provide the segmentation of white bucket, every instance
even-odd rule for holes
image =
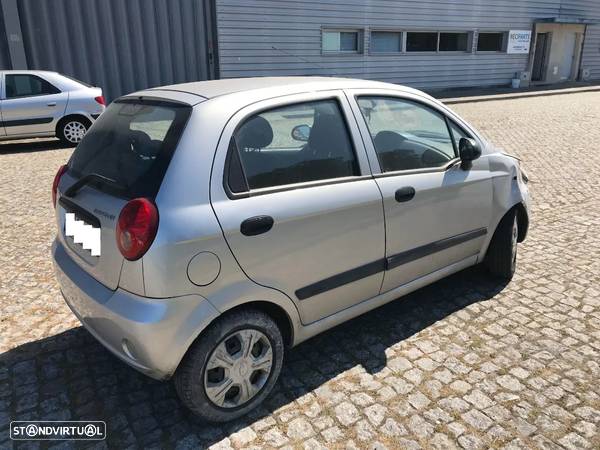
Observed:
[[[518,89],[520,86],[520,82],[522,81],[518,78],[513,78],[511,84],[512,88],[514,89]]]

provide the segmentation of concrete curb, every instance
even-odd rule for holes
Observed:
[[[505,93],[489,95],[457,97],[447,98],[442,97],[437,99],[446,104],[474,103],[478,102],[506,100],[524,98],[571,94],[575,93],[592,92],[600,91],[600,86],[596,85],[597,86],[591,86],[572,88],[557,89],[510,93]]]

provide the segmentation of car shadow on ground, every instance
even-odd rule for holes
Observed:
[[[37,139],[33,140],[0,142],[0,154],[29,153],[39,152],[48,150],[52,150],[73,148],[73,145],[66,144],[57,139],[40,140]]]
[[[426,287],[330,330],[288,351],[279,383],[264,404],[244,418],[227,424],[208,424],[195,417],[183,407],[178,400],[172,383],[155,381],[140,374],[117,359],[93,339],[85,329],[79,327],[48,338],[26,344],[0,355],[0,400],[6,397],[9,401],[0,401],[0,442],[8,441],[6,428],[9,420],[105,420],[108,428],[108,447],[145,446],[172,446],[177,443],[187,448],[207,447],[229,435],[270,415],[273,411],[289,406],[293,401],[314,390],[343,372],[359,365],[373,375],[387,366],[386,350],[466,306],[491,299],[505,287],[506,283],[490,279],[480,267],[473,267]]]

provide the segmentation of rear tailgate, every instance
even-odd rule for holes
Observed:
[[[58,190],[57,215],[59,238],[75,262],[101,283],[113,290],[117,288],[124,259],[118,248],[116,240],[116,227],[120,211],[129,200],[142,197],[154,201],[165,173],[191,112],[191,106],[182,103],[164,100],[138,98],[127,98],[113,102],[94,124],[74,152],[68,164],[68,170],[61,178]]]
[[[109,195],[93,188],[83,187],[74,199],[63,196],[59,198],[57,206],[57,221],[59,232],[59,238],[70,256],[93,277],[110,289],[115,290],[118,285],[123,258],[117,247],[115,236],[116,224],[120,211],[127,202],[127,200]],[[72,232],[67,225],[67,221],[74,221],[78,227],[87,226],[100,230],[99,252],[93,250],[92,245],[98,245],[94,241],[98,236],[83,236],[81,232]],[[67,187],[75,183],[78,179],[67,172],[60,181]]]

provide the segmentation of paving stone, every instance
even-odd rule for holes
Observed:
[[[369,421],[373,426],[377,426],[382,423],[385,417],[387,410],[387,408],[379,404],[375,404],[364,409],[365,415]]]
[[[348,402],[344,402],[335,408],[335,413],[337,418],[343,425],[348,426],[355,422],[360,418],[360,414],[354,405]]]
[[[418,391],[417,392],[411,393],[408,397],[408,401],[414,408],[419,410],[423,409],[432,402],[422,393]]]
[[[380,428],[381,432],[386,435],[391,436],[405,435],[407,432],[403,425],[399,425],[393,418],[388,418],[385,422]]]
[[[473,405],[480,409],[489,407],[493,405],[494,403],[490,398],[481,391],[476,389],[467,394],[463,398]]]
[[[343,439],[344,435],[343,431],[339,428],[339,427],[335,426],[324,430],[321,433],[323,437],[327,443],[332,443]]]
[[[269,445],[276,447],[279,447],[287,443],[289,439],[283,434],[283,432],[276,428],[271,428],[262,435],[262,440]]]
[[[482,439],[474,435],[470,435],[464,434],[459,437],[458,440],[459,445],[466,450],[476,450],[485,448],[485,445]]]
[[[486,415],[475,409],[473,409],[461,415],[464,421],[473,427],[481,431],[484,431],[492,425],[493,421],[488,417]]]
[[[580,449],[591,448],[591,444],[584,438],[578,434],[574,433],[570,433],[559,439],[558,443],[568,449]]]
[[[314,434],[314,430],[310,423],[306,419],[302,418],[298,418],[293,420],[288,424],[287,429],[287,436],[294,440],[306,439]]]

